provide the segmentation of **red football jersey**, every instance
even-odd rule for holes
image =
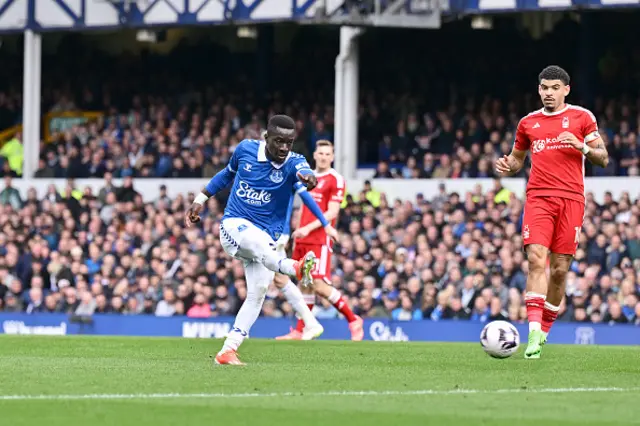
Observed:
[[[330,202],[336,202],[341,203],[345,195],[346,186],[345,179],[333,169],[329,169],[326,173],[316,173],[318,184],[310,193],[319,206],[323,213],[327,211]],[[296,240],[299,243],[305,244],[328,245],[328,238],[324,228],[320,227],[310,233],[307,237]],[[307,225],[317,219],[309,209],[304,205],[302,205],[299,227]],[[336,219],[334,219],[331,224],[335,226]]]
[[[548,113],[543,109],[533,112],[521,119],[517,128],[515,140],[515,149],[524,151],[531,150],[531,169],[530,176],[527,186],[527,195],[538,196],[552,196],[566,198],[584,202],[584,156],[581,152],[570,145],[559,141],[557,136],[566,131],[573,133],[578,139],[588,143],[600,137],[595,116],[588,110],[584,108],[567,104],[563,109],[553,113]]]

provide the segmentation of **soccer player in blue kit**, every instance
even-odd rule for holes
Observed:
[[[298,262],[286,257],[282,250],[278,250],[276,241],[280,238],[288,221],[290,200],[297,193],[322,224],[331,239],[337,239],[338,233],[324,217],[322,211],[307,191],[315,187],[317,179],[303,155],[291,152],[291,148],[296,136],[295,124],[292,118],[285,115],[275,115],[269,119],[264,141],[244,140],[236,147],[227,167],[214,176],[193,202],[186,214],[185,225],[189,227],[198,222],[204,203],[212,196],[234,182],[220,225],[220,239],[222,247],[228,255],[243,261],[247,286],[247,296],[237,315],[233,326],[215,360],[217,364],[243,365],[237,355],[237,350],[260,314],[267,290],[276,272],[299,280],[305,285],[311,285],[311,271],[315,265],[316,258],[313,252],[309,252]]]

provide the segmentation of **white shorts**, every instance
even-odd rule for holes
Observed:
[[[273,252],[278,250],[277,243],[264,231],[254,225],[249,220],[238,218],[227,218],[222,221],[220,225],[220,238],[221,244],[225,252],[230,256],[243,261],[244,265],[248,290],[255,288],[266,288],[272,281],[275,273],[262,264],[267,252]],[[284,251],[281,252],[284,258]]]

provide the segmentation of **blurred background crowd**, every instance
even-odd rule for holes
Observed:
[[[171,199],[161,187],[157,200],[145,204],[130,177],[118,188],[108,178],[99,193],[75,187],[73,180],[60,192],[53,185],[45,195],[32,189],[23,200],[7,176],[0,198],[0,310],[7,312],[60,312],[82,316],[96,313],[205,316],[235,315],[247,293],[241,262],[229,258],[221,248],[218,238],[223,199],[213,197],[209,202],[200,227],[187,230],[182,226],[184,212],[193,199],[193,193]],[[493,190],[483,193],[480,188],[465,194],[449,193],[443,184],[438,194],[418,197],[412,202],[395,201],[368,184],[360,194],[348,195],[338,224],[342,237],[335,249],[332,283],[346,294],[355,312],[365,317],[385,317],[401,320],[427,320],[456,319],[482,322],[497,319],[526,320],[523,298],[528,265],[522,249],[520,232],[523,202],[496,180]],[[609,194],[601,205],[588,195],[584,232],[567,282],[567,296],[559,314],[560,321],[568,321],[640,324],[640,201],[625,194],[615,201]],[[262,314],[269,317],[293,316],[292,310],[275,287],[269,290]],[[313,309],[319,318],[335,318],[338,314],[330,304],[321,302]]]
[[[0,149],[0,242],[0,312],[61,312],[83,316],[95,313],[207,316],[234,315],[247,294],[241,264],[226,257],[219,244],[217,223],[226,200],[224,193],[209,201],[202,226],[187,230],[182,227],[184,211],[194,198],[192,193],[170,198],[161,186],[156,201],[145,203],[135,184],[142,178],[209,178],[223,168],[235,145],[245,138],[259,138],[269,115],[282,112],[295,118],[299,133],[294,149],[309,158],[318,139],[333,139],[334,66],[338,45],[337,32],[301,27],[272,30],[275,48],[266,54],[251,40],[235,40],[229,29],[195,29],[169,49],[144,48],[109,42],[122,34],[90,37],[72,34],[44,38],[42,112],[58,118],[45,120],[37,179],[65,178],[67,186],[50,186],[46,193],[17,191],[11,179],[22,175],[23,148],[19,131],[10,135]],[[573,78],[569,102],[589,107],[597,117],[612,160],[606,169],[586,167],[588,176],[637,176],[640,163],[640,73],[639,28],[635,14],[604,15],[588,27],[597,36],[588,50],[556,48],[559,39],[567,46],[580,45],[582,24],[567,16],[549,31],[533,37],[516,24],[496,19],[493,31],[473,31],[465,21],[450,23],[438,31],[379,30],[364,33],[360,46],[360,90],[358,164],[376,178],[492,178],[494,159],[510,150],[518,118],[539,107],[536,89],[538,71],[552,62],[567,68]],[[411,202],[396,201],[393,193],[379,193],[374,180],[362,192],[348,195],[338,222],[343,235],[335,250],[333,284],[344,292],[358,315],[406,320],[526,320],[522,297],[528,268],[520,234],[523,194],[512,194],[496,180],[492,192],[453,193],[443,186],[438,193],[421,194]],[[580,246],[568,277],[567,296],[559,315],[561,321],[640,324],[640,200],[637,192],[597,204],[590,194]],[[22,122],[21,45],[5,38],[0,53],[0,131]],[[292,316],[291,308],[272,287],[262,315],[271,317]],[[99,178],[105,182],[99,191],[76,186],[74,178]],[[320,319],[336,317],[334,307],[319,301],[314,310]],[[613,27],[621,29],[622,39],[608,30]],[[428,46],[424,54],[415,46]]]
[[[108,171],[115,177],[208,177],[221,168],[234,146],[244,138],[258,138],[268,117],[279,112],[295,117],[299,132],[297,150],[308,157],[318,139],[333,139],[334,63],[338,44],[337,33],[305,28],[296,30],[286,47],[256,58],[255,51],[229,46],[195,35],[176,44],[168,53],[142,49],[133,53],[119,52],[117,57],[76,35],[69,34],[43,57],[43,113],[62,113],[76,110],[99,112],[99,118],[83,120],[52,120],[45,129],[49,143],[42,143],[38,178],[103,177]],[[517,119],[540,107],[536,91],[537,74],[547,63],[560,63],[573,75],[570,102],[591,108],[598,118],[602,134],[609,147],[611,160],[607,169],[587,168],[588,176],[639,175],[640,76],[628,70],[640,69],[640,49],[629,38],[608,40],[608,31],[591,46],[589,67],[583,66],[575,48],[556,53],[553,49],[558,39],[578,44],[579,23],[567,18],[538,40],[519,29],[506,25],[490,31],[476,31],[461,24],[451,24],[436,32],[377,31],[364,34],[361,41],[358,165],[375,171],[375,177],[400,178],[461,178],[492,177],[495,158],[510,151]],[[0,59],[9,66],[1,70],[0,97],[0,130],[20,121],[22,85],[16,68],[22,63],[16,55],[0,51]],[[19,135],[0,157],[2,174],[21,175]],[[417,55],[406,41],[409,34],[414,43],[429,46],[429,55]],[[379,46],[393,46],[394,61],[384,60],[391,50]],[[486,46],[501,45],[499,53],[487,52]],[[617,26],[624,26],[625,16],[612,18]],[[611,25],[604,16],[594,27]],[[305,52],[305,60],[299,60],[298,52]],[[184,63],[197,63],[198,67],[185,67]]]

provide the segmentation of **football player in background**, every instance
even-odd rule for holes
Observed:
[[[307,207],[302,206],[300,216],[299,227],[291,234],[294,240],[293,259],[301,259],[309,252],[313,252],[317,258],[315,267],[312,272],[313,283],[311,287],[301,287],[310,310],[315,304],[315,294],[327,298],[332,305],[343,315],[348,322],[352,340],[360,341],[364,338],[363,322],[362,318],[354,314],[342,294],[330,285],[331,279],[331,264],[332,242],[320,222]],[[336,222],[345,193],[346,187],[345,179],[331,167],[334,159],[334,146],[329,140],[318,140],[313,156],[316,164],[315,173],[317,184],[315,188],[309,192],[324,213],[324,218],[333,226]],[[304,334],[305,322],[300,318],[295,328],[286,335],[277,338],[281,340],[300,340],[309,338]]]
[[[529,264],[525,301],[529,325],[528,345],[524,355],[526,359],[539,359],[551,327],[558,315],[559,306],[565,293],[566,276],[578,246],[585,208],[584,185],[584,164],[585,158],[595,165],[606,167],[608,163],[608,155],[604,142],[599,134],[596,119],[590,111],[582,107],[566,104],[565,99],[570,91],[570,76],[565,70],[557,66],[547,66],[539,75],[538,91],[544,107],[523,117],[517,127],[514,146],[511,153],[497,160],[496,171],[500,176],[512,176],[522,169],[528,150],[531,154],[531,170],[526,192],[522,233]],[[545,275],[548,257],[550,261],[550,276]]]

